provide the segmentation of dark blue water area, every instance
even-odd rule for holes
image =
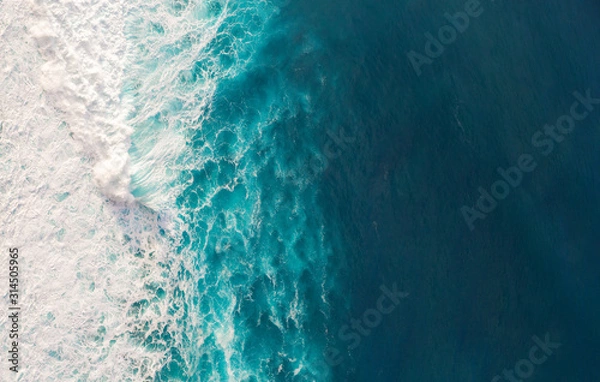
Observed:
[[[600,335],[596,325],[600,318],[599,237],[600,215],[600,103],[547,153],[532,144],[532,136],[570,111],[577,91],[600,97],[600,76],[595,66],[600,62],[600,6],[591,0],[530,2],[412,1],[281,1],[281,13],[271,17],[272,6],[264,2],[241,2],[231,6],[217,35],[178,86],[191,88],[220,71],[233,73],[219,78],[211,103],[186,134],[189,166],[179,176],[186,187],[176,201],[187,228],[179,249],[194,267],[175,272],[193,288],[176,290],[172,310],[185,334],[179,343],[166,332],[160,339],[171,348],[171,359],[156,380],[331,381],[489,381],[520,365],[532,381],[599,381]],[[537,165],[470,229],[460,207],[475,208],[480,192],[502,179],[496,170],[517,166],[522,155],[529,154]],[[412,50],[424,55],[427,37],[449,23],[444,15],[466,10],[477,14],[439,56],[422,65],[418,76],[406,54]],[[561,347],[534,352],[538,365],[529,361],[530,349],[546,337]]]
[[[437,35],[439,28],[449,23],[443,15],[465,10],[466,1],[362,1],[298,1],[289,4],[280,17],[298,21],[295,29],[277,49],[292,49],[301,31],[309,31],[323,45],[323,53],[305,64],[329,77],[331,88],[320,91],[317,125],[322,133],[314,138],[321,150],[330,152],[324,173],[319,176],[319,200],[327,225],[339,227],[345,272],[341,281],[350,304],[338,303],[326,321],[328,347],[335,350],[331,378],[336,381],[477,381],[508,380],[510,373],[532,381],[600,381],[600,333],[596,327],[600,319],[600,229],[600,104],[545,155],[531,143],[535,133],[569,112],[577,91],[600,98],[600,76],[596,67],[600,60],[600,5],[593,1],[482,1],[468,27],[417,75],[406,55],[411,49],[425,55],[426,33]],[[530,154],[537,166],[502,200],[470,229],[461,213],[461,206],[473,207],[479,198],[478,186],[488,191],[501,178],[496,169],[517,166],[521,154]],[[374,314],[384,287],[394,286],[409,293],[389,314]],[[529,360],[530,349],[546,337],[562,345],[547,354],[538,366]],[[348,329],[354,319],[364,319],[366,311],[373,328]]]

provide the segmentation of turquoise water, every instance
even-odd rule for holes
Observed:
[[[158,168],[144,169],[133,176],[133,194],[153,207],[157,194],[168,192],[158,180],[171,179],[170,187],[180,190],[173,202],[179,212],[181,236],[177,249],[183,260],[165,265],[177,280],[171,311],[174,327],[145,338],[144,346],[167,348],[171,358],[156,377],[161,381],[190,380],[305,380],[329,377],[327,365],[323,366],[322,351],[326,344],[326,323],[337,298],[341,301],[338,277],[343,261],[338,230],[327,221],[319,201],[318,179],[323,170],[317,165],[310,166],[311,158],[322,156],[314,139],[318,135],[325,112],[318,107],[319,99],[332,80],[307,64],[319,61],[323,51],[318,39],[308,31],[295,33],[293,46],[289,46],[289,34],[296,26],[282,23],[278,5],[259,2],[215,3],[202,6],[185,3],[176,8],[160,6],[158,10],[150,9],[137,19],[131,34],[136,37],[140,65],[132,70],[132,86],[127,91],[137,108],[130,117],[137,123],[130,153],[134,167],[160,146],[155,137],[164,131],[167,138],[177,135],[186,146],[173,151],[169,174]],[[156,93],[135,87],[135,78],[171,76],[164,85],[157,78]],[[161,17],[190,23],[177,39],[167,35],[178,26],[161,24]]]
[[[178,255],[162,266],[174,281],[171,295],[157,288],[157,298],[169,298],[171,323],[139,339],[142,346],[169,354],[156,381],[470,381],[489,380],[527,355],[533,336],[548,333],[564,345],[535,371],[530,380],[593,381],[600,376],[592,365],[600,337],[594,324],[599,319],[597,237],[600,175],[598,150],[600,110],[582,122],[552,156],[539,159],[539,167],[472,232],[462,218],[459,207],[476,203],[478,186],[487,187],[497,179],[495,168],[512,166],[522,152],[536,153],[530,142],[532,134],[570,109],[573,90],[600,95],[598,7],[592,0],[568,3],[553,0],[540,3],[481,2],[483,11],[444,53],[416,75],[405,53],[424,49],[426,32],[435,33],[445,22],[444,13],[465,9],[464,1],[351,2],[155,2],[130,15],[127,35],[134,64],[123,96],[131,102],[133,194],[150,208],[174,207],[182,236],[174,239]],[[339,329],[377,304],[381,287],[394,285],[410,294],[351,350]],[[146,165],[156,151],[169,160],[161,166]],[[342,362],[329,362],[322,352],[336,348]]]

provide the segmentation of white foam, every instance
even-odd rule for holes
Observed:
[[[45,94],[45,100],[61,112],[72,134],[85,148],[94,162],[94,181],[107,197],[120,202],[130,202],[134,199],[129,192],[129,175],[128,160],[129,138],[133,130],[124,123],[123,109],[120,104],[120,97],[126,45],[123,33],[123,10],[120,2],[76,0],[78,1],[62,0],[58,1],[30,3],[33,17],[27,19],[30,36],[36,43],[43,62],[38,72],[38,80]]]
[[[124,120],[119,103],[121,36],[121,11],[119,2],[99,1],[55,1],[51,3],[4,0],[0,6],[0,283],[7,283],[8,247],[19,247],[20,276],[21,330],[19,339],[22,368],[16,379],[22,381],[134,381],[151,380],[164,363],[164,352],[146,350],[132,339],[132,334],[141,333],[146,336],[167,321],[168,299],[154,301],[143,315],[127,315],[131,303],[155,297],[147,285],[160,285],[170,294],[169,276],[158,263],[168,261],[169,243],[158,232],[169,227],[158,215],[137,204],[119,204],[108,200],[129,201],[127,153],[130,129],[120,121]],[[0,369],[0,381],[15,380],[3,357]],[[7,314],[0,317],[0,333],[8,333]],[[0,353],[7,354],[8,341],[0,341]],[[5,309],[8,296],[5,288],[0,288]]]

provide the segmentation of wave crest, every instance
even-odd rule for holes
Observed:
[[[94,161],[94,180],[105,196],[117,202],[132,202],[133,198],[129,190],[130,178],[128,153],[132,129],[123,122],[125,118],[120,98],[124,63],[123,56],[125,45],[123,30],[123,10],[121,5],[105,1],[92,3],[61,0],[53,3],[32,5],[33,16],[31,20],[30,35],[37,45],[40,56],[43,62],[38,73],[40,82],[50,106],[59,110],[71,133],[71,137],[77,139]]]

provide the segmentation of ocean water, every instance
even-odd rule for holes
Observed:
[[[1,381],[436,381],[599,381],[599,268],[600,102],[582,105],[579,94],[600,98],[600,58],[599,5],[592,0],[531,2],[439,0],[318,2],[302,0],[162,0],[115,2],[105,0],[0,1],[0,235],[4,262],[8,246],[20,248],[22,294],[21,370],[15,375],[5,361],[0,368]],[[490,192],[501,177],[497,169],[517,166],[524,153],[537,163],[483,218],[468,222],[460,208],[476,208],[481,188]],[[588,111],[569,133],[543,144],[532,138],[571,110],[579,98],[579,112]],[[427,55],[429,35],[436,36],[458,13],[471,15],[435,54]],[[418,52],[425,61],[415,67],[410,51]],[[548,338],[559,346],[541,348],[538,342]],[[0,331],[7,334],[10,322],[3,316]],[[7,355],[8,339],[0,347]]]

